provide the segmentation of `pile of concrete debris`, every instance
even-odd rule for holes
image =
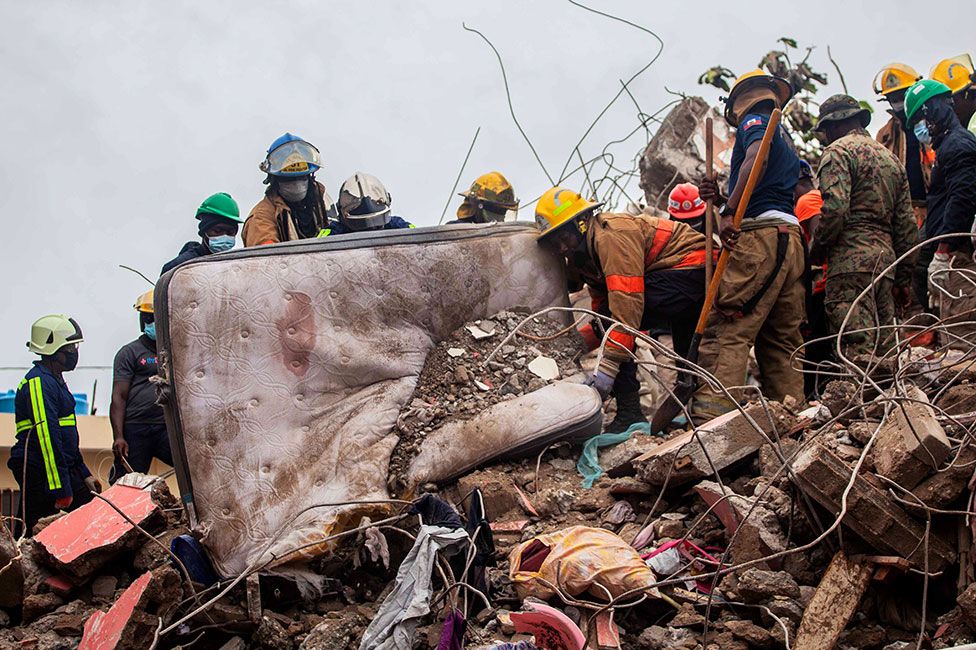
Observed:
[[[0,646],[48,648],[210,647],[215,648],[549,648],[853,648],[857,649],[944,648],[976,640],[976,591],[971,560],[970,502],[976,453],[970,438],[976,418],[976,390],[968,356],[913,351],[910,363],[872,366],[870,380],[838,379],[829,384],[819,405],[755,402],[691,430],[656,438],[635,430],[629,440],[598,450],[602,475],[587,489],[577,468],[581,447],[562,441],[530,457],[481,468],[424,495],[394,522],[353,521],[335,554],[315,560],[313,568],[327,578],[325,591],[308,601],[281,575],[210,576],[206,559],[185,528],[180,507],[157,478],[133,476],[78,511],[40,523],[32,539],[0,543]],[[416,399],[443,409],[433,417],[462,417],[476,393],[458,390],[450,378],[461,369],[491,388],[478,397],[496,403],[513,376],[526,391],[532,379],[521,371],[540,357],[553,358],[562,374],[576,366],[575,344],[563,346],[526,338],[503,350],[497,368],[476,363],[501,341],[496,335],[490,345],[468,331],[458,333],[429,364]],[[494,325],[509,332],[522,317],[514,314]],[[424,423],[403,422],[401,431],[423,432]],[[553,329],[548,323],[531,336],[543,337]]]

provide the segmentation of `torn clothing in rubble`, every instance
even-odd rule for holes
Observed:
[[[420,620],[429,610],[432,591],[432,573],[435,567],[437,553],[442,550],[453,552],[460,551],[467,543],[468,537],[463,528],[425,525],[420,528],[415,543],[399,568],[394,588],[384,601],[363,635],[359,650],[409,650],[413,645],[413,639]]]

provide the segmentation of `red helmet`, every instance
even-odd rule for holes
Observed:
[[[670,192],[668,203],[668,212],[676,219],[692,219],[701,216],[705,211],[706,207],[699,194],[699,190],[696,185],[689,183],[683,183],[678,185]]]

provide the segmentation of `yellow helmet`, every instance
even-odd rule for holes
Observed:
[[[152,289],[140,295],[133,306],[138,312],[151,314],[154,313],[154,289]]]
[[[897,63],[890,63],[881,69],[877,74],[873,83],[873,89],[876,94],[886,95],[901,90],[906,90],[923,77],[913,68],[905,64]]]
[[[758,68],[739,76],[725,101],[725,117],[727,122],[734,127],[738,126],[739,119],[758,103],[765,100],[772,100],[780,110],[788,103],[795,93],[795,90],[790,82],[783,78],[770,75]]]
[[[537,225],[541,231],[539,237],[541,239],[546,237],[563,225],[569,223],[578,223],[577,217],[583,213],[601,206],[603,204],[587,200],[572,190],[557,186],[552,188],[542,195],[536,205],[535,216]],[[584,231],[586,227],[580,227],[580,232]]]
[[[963,54],[955,57],[944,59],[935,65],[930,72],[930,78],[944,84],[950,88],[954,94],[965,90],[971,87],[976,79],[973,61],[969,54]]]
[[[509,181],[500,172],[492,171],[478,177],[467,192],[458,193],[466,200],[458,207],[457,214],[458,219],[468,219],[475,216],[479,209],[489,208],[489,211],[501,218],[492,220],[503,220],[506,211],[518,209],[519,202]]]

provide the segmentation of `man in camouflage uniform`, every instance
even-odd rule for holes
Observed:
[[[854,305],[855,300],[881,272],[916,243],[917,233],[906,170],[894,155],[871,137],[866,130],[871,118],[870,112],[849,95],[833,95],[821,105],[817,128],[829,143],[821,159],[818,175],[823,201],[821,220],[812,252],[813,256],[828,262],[825,304],[831,331],[836,333],[853,307],[843,340],[845,354],[880,354],[890,347],[892,328],[880,329],[893,324],[896,306],[903,309],[909,305],[913,256],[905,259],[890,273],[876,282],[871,291]]]

